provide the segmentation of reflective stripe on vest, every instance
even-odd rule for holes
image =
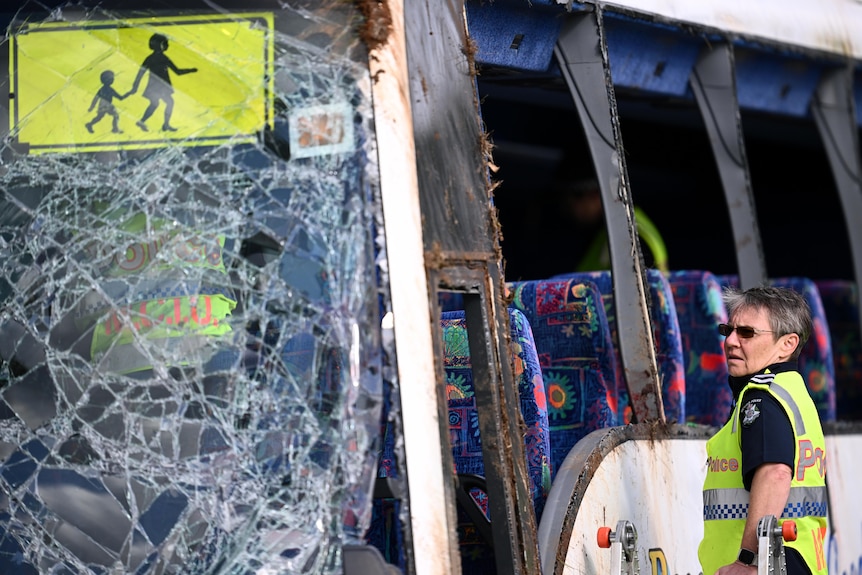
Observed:
[[[726,488],[703,491],[703,514],[705,520],[746,519],[749,502],[749,492],[743,488],[733,489]],[[787,503],[782,513],[781,518],[816,517],[826,517],[828,504],[827,497],[827,489],[823,487],[792,487],[790,492]]]
[[[805,426],[802,415],[795,401],[789,391],[775,381],[775,374],[769,373],[765,374],[758,374],[751,378],[750,382],[762,385],[768,385],[773,393],[788,404],[793,416],[796,434],[800,436],[806,434]],[[733,418],[733,433],[736,433],[738,429],[738,418]]]

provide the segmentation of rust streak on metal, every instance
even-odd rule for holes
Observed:
[[[389,5],[386,0],[356,0],[356,5],[364,18],[359,31],[359,36],[366,45],[369,51],[373,51],[387,42],[392,29],[392,17]]]
[[[463,52],[467,59],[468,63],[468,69],[471,76],[472,77],[479,75],[475,57],[478,52],[478,45],[471,37],[467,36],[465,40],[465,44],[463,50]]]
[[[468,252],[448,251],[441,249],[440,244],[436,242],[432,245],[431,250],[426,250],[425,257],[426,266],[430,269],[441,269],[447,267],[461,266],[471,269],[482,269],[486,267],[490,261],[494,261],[496,256],[492,253],[480,252]]]

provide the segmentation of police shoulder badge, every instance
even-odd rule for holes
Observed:
[[[742,411],[742,425],[747,427],[751,425],[760,415],[760,411],[756,401],[753,400],[748,402],[743,406]]]

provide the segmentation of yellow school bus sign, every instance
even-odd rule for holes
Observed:
[[[273,18],[271,12],[223,15],[96,21],[39,23],[10,31],[10,135],[14,144],[32,154],[153,148],[171,145],[216,145],[226,142],[255,141],[265,128],[272,128]]]

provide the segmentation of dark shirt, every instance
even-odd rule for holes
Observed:
[[[742,409],[740,415],[743,484],[746,490],[750,490],[755,470],[764,463],[785,463],[791,471],[794,467],[795,449],[795,439],[789,418],[777,399],[764,390],[749,390],[742,399]]]

